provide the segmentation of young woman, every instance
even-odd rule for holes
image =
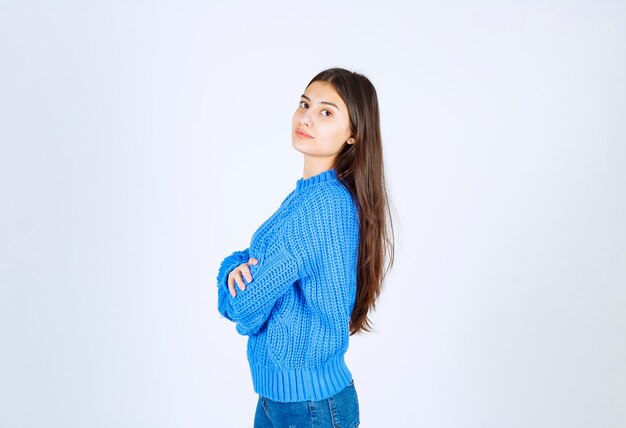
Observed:
[[[235,252],[222,261],[218,275],[218,310],[226,318],[235,322],[237,333],[248,336],[247,354],[255,392],[259,394],[254,427],[357,427],[359,423],[358,399],[352,375],[344,360],[351,335],[372,329],[367,313],[374,307],[382,288],[384,277],[393,264],[393,227],[384,174],[377,94],[371,82],[363,75],[340,68],[331,68],[316,75],[307,86],[292,119],[292,146],[304,155],[303,177],[296,181],[295,188],[284,200],[276,212],[255,231],[248,249]]]

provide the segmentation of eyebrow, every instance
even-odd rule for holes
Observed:
[[[329,102],[325,101],[321,101],[320,104],[325,104],[330,105],[334,107],[338,110],[340,110],[338,106],[336,104]],[[311,101],[310,98],[303,94],[302,93],[301,97],[304,98],[310,102]]]

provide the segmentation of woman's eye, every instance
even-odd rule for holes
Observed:
[[[305,101],[300,101],[300,107],[305,108],[306,108],[306,104],[307,105]]]
[[[331,116],[333,114],[328,110],[322,110],[322,114],[327,117]],[[326,112],[329,114],[324,114],[324,112]]]

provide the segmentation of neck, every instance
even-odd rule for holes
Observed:
[[[303,178],[306,179],[328,170],[333,167],[333,158],[329,157],[311,157],[304,155],[304,163]]]

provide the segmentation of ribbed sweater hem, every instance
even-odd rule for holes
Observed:
[[[254,389],[258,394],[271,400],[281,402],[316,401],[325,399],[339,392],[351,382],[352,375],[345,363],[344,354],[339,357],[330,360],[322,367],[315,369],[299,369],[281,370],[274,367],[252,364],[250,365]]]

